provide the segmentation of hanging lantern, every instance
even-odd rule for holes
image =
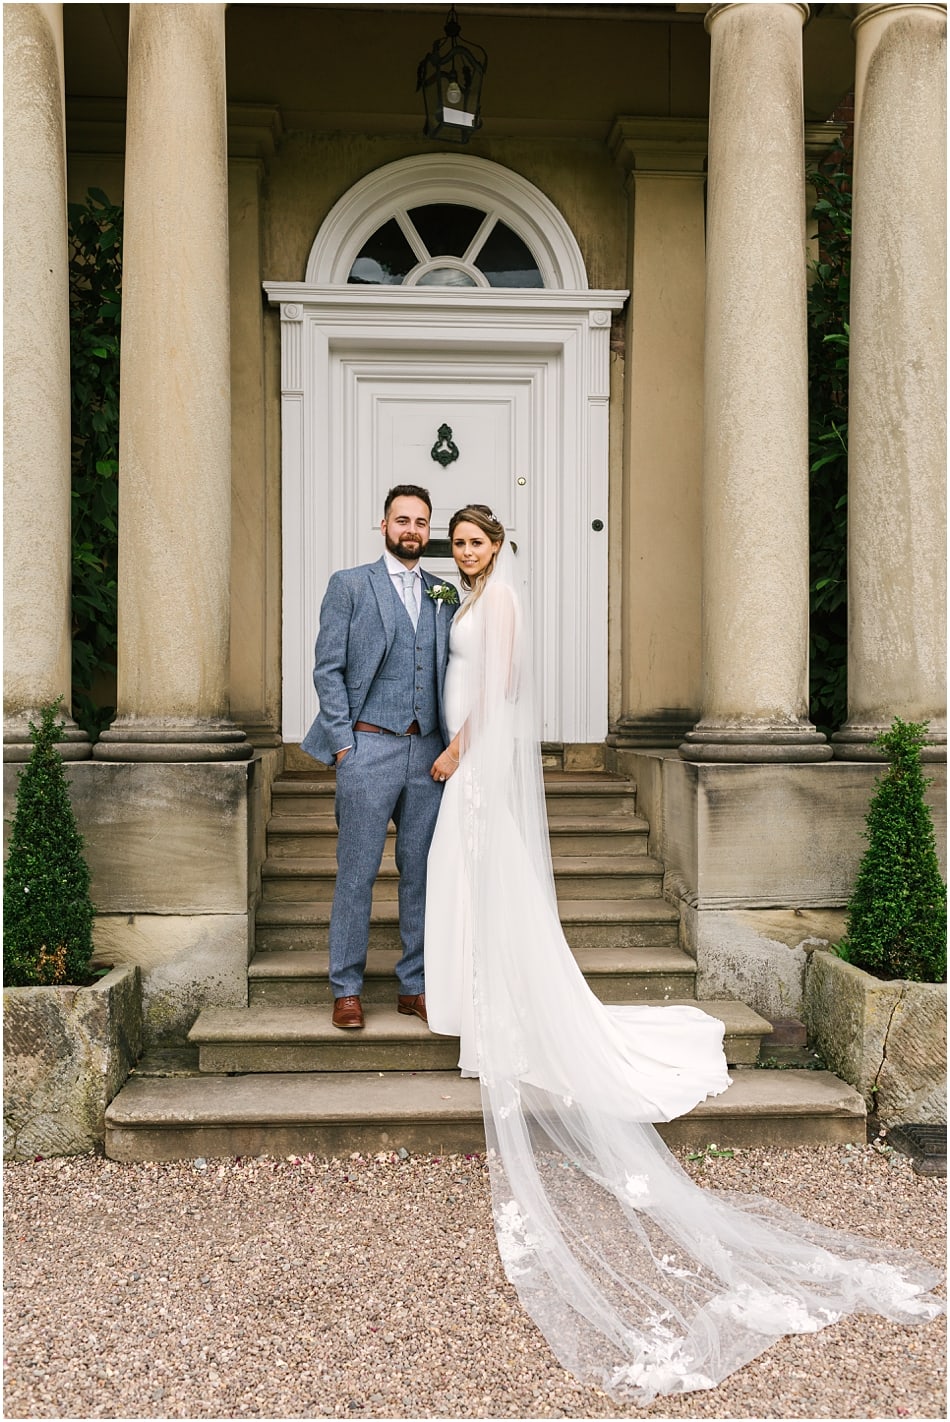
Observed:
[[[455,7],[451,7],[444,29],[444,37],[435,41],[431,50],[418,65],[417,88],[423,91],[426,114],[424,132],[427,137],[467,143],[473,132],[481,127],[480,103],[482,80],[487,67],[487,54],[480,46],[462,40]]]

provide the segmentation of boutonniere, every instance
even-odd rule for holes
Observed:
[[[453,584],[442,582],[426,588],[426,595],[437,604],[437,615],[440,611],[443,603],[453,606],[459,604],[459,593]]]

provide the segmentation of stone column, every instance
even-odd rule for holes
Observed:
[[[871,742],[894,718],[931,723],[924,759],[946,758],[946,6],[937,4],[867,4],[856,7],[856,103],[849,409],[848,594],[848,722],[834,738],[836,755],[845,759],[881,759]]]
[[[705,20],[712,39],[706,281],[703,588],[703,716],[679,750],[686,759],[698,761],[812,761],[829,759],[832,752],[807,718],[809,593],[805,202],[801,26],[809,7],[797,4],[712,5]]]
[[[613,155],[629,172],[630,216],[630,298],[627,311],[624,408],[627,433],[624,453],[621,714],[607,741],[620,749],[678,745],[700,714],[701,634],[704,235],[707,125],[695,120],[623,118],[616,122],[610,141]]]
[[[125,203],[120,439],[118,708],[116,720],[94,749],[99,759],[164,761],[245,759],[253,749],[229,718],[230,492],[230,386],[227,177],[224,32],[225,5],[213,4],[132,4],[130,18]]]
[[[39,706],[63,697],[64,716],[69,710],[71,690],[71,481],[69,323],[62,17],[61,4],[20,4],[3,6],[4,70],[4,760],[21,762],[30,756],[29,720],[37,721]],[[88,739],[68,717],[61,752],[68,760],[89,756]]]

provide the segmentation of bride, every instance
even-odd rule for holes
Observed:
[[[453,620],[444,695],[452,739],[431,770],[446,785],[428,863],[425,959],[426,1002],[430,1030],[460,1037],[462,1074],[480,1077],[497,1242],[506,1273],[563,1366],[616,1399],[646,1405],[656,1396],[713,1387],[785,1334],[817,1331],[849,1312],[876,1312],[903,1323],[920,1323],[940,1314],[944,1302],[926,1292],[943,1276],[917,1255],[820,1227],[763,1198],[714,1192],[694,1185],[651,1124],[672,1119],[728,1087],[721,1023],[694,1007],[605,1006],[591,993],[564,938],[557,915],[532,688],[531,644],[512,551],[501,525],[483,505],[469,505],[453,515],[448,532],[467,598]]]

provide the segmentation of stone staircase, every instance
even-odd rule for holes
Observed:
[[[394,966],[399,951],[397,885],[391,833],[374,897],[364,998],[368,1021],[363,1032],[343,1034],[330,1025],[327,938],[335,870],[332,775],[286,775],[275,783],[256,927],[257,950],[248,970],[248,1007],[203,1010],[191,1030],[192,1053],[149,1053],[106,1112],[106,1153],[114,1159],[167,1159],[205,1156],[399,1149],[444,1152],[484,1148],[478,1083],[457,1076],[458,1041],[433,1035],[418,1019],[397,1014]],[[637,815],[635,786],[610,774],[548,772],[545,785],[560,914],[566,937],[593,991],[606,1003],[696,1001],[696,963],[679,945],[678,911],[663,898],[663,865],[648,854],[649,825]],[[863,1139],[864,1105],[857,1093],[828,1072],[753,1069],[772,1026],[740,1001],[703,1001],[702,1007],[725,1022],[725,1045],[735,1082],[727,1092],[660,1130],[670,1143],[692,1146],[811,1143]]]

